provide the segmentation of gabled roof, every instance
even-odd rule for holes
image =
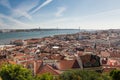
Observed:
[[[47,64],[42,67],[41,68],[38,72],[38,74],[51,73],[49,74],[55,75],[59,75],[60,73],[53,68],[51,67],[53,66],[51,66]]]
[[[80,68],[78,63],[77,60],[62,60],[57,64],[57,68],[60,70],[66,70],[71,69]]]
[[[34,71],[36,75],[39,71],[39,70],[43,65],[43,61],[39,60],[35,61],[36,64],[33,65],[35,65],[34,68],[35,66],[35,71]]]
[[[38,73],[40,68],[41,68],[42,65],[43,67],[43,62],[40,60],[27,60],[29,61],[21,62],[21,63],[24,67],[33,69],[35,75],[36,74]]]

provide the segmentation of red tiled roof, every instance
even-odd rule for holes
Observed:
[[[39,71],[38,74],[51,73],[49,74],[55,75],[59,75],[61,73],[58,72],[49,65],[48,64],[44,65]]]
[[[118,53],[110,53],[110,57],[115,57],[120,58],[120,54]]]
[[[26,61],[21,63],[24,67],[28,68],[31,63],[33,66],[34,74],[37,74],[38,73],[40,68],[41,68],[42,64],[42,61],[40,60],[34,61],[36,60],[28,60],[30,61]]]
[[[79,64],[78,64],[77,60],[61,60],[57,65],[57,66],[59,70],[63,70],[74,69],[72,68],[76,69],[74,68],[79,68]]]
[[[54,54],[50,56],[50,59],[55,60],[63,60],[64,58],[64,56],[57,54],[59,55]]]
[[[35,73],[36,75],[39,71],[39,70],[41,67],[43,63],[41,60],[38,60],[34,62],[37,64],[34,64],[35,69]]]
[[[101,54],[102,57],[109,57],[110,55],[110,53],[106,51],[102,51]]]
[[[86,55],[80,56],[83,64],[87,62],[90,62],[91,57],[92,56],[88,54]]]
[[[17,53],[16,51],[15,56],[16,57],[17,56],[21,57],[19,56],[24,56],[26,54],[21,53]]]
[[[38,43],[42,40],[35,38],[31,39],[28,39],[26,40],[28,44],[33,44]]]
[[[113,59],[115,58],[111,59],[109,57],[107,64],[107,65],[117,67],[115,66],[120,66],[120,59]]]
[[[11,64],[18,64],[16,62],[8,60],[10,61],[7,61]]]

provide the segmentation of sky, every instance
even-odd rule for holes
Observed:
[[[78,29],[79,27],[82,29],[120,29],[120,0],[0,0],[0,29],[23,29],[40,28],[38,27],[45,29],[50,28],[69,29]]]

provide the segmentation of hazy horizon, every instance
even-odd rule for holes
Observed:
[[[40,27],[42,29],[57,29],[55,28],[64,29],[79,29],[79,27],[82,29],[93,29],[97,30],[114,29],[120,29],[120,4],[119,6],[120,0],[13,0],[0,0],[0,29],[32,29]]]

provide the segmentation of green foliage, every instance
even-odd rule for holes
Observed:
[[[34,77],[32,75],[31,71],[27,69],[22,67],[22,66],[19,65],[5,64],[1,67],[0,71],[0,75],[2,79],[3,80],[111,80],[110,77],[111,76],[113,80],[119,80],[120,78],[120,70],[114,70],[109,73],[111,74],[104,74],[98,73],[94,71],[86,70],[73,70],[67,71],[58,76],[54,76],[48,73],[42,74],[43,75],[38,75]]]
[[[6,64],[5,65],[4,64],[0,70],[0,75],[2,79],[3,80],[33,80],[33,78],[30,70],[27,69],[22,67],[23,66],[18,65]]]
[[[35,80],[53,80],[54,77],[52,77],[54,76],[49,73],[44,73],[46,74],[38,75],[36,76]]]
[[[63,73],[63,74],[60,75],[60,80],[110,80],[108,77],[94,71],[78,70],[71,70],[73,71],[68,71]]]
[[[112,80],[110,76],[109,77],[109,73],[102,73],[102,80]]]
[[[64,72],[64,73],[60,75],[60,79],[63,80],[81,80],[81,77],[78,75],[73,71],[66,71],[68,72]]]
[[[111,76],[113,80],[120,80],[120,70],[113,70],[110,72],[110,76]]]

